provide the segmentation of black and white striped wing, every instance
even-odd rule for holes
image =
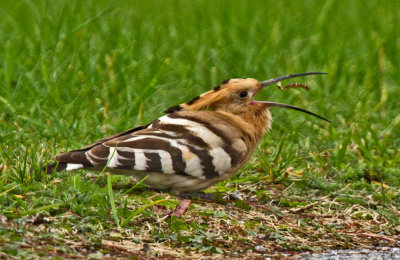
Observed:
[[[155,121],[145,129],[123,136],[118,137],[97,145],[85,152],[86,159],[94,166],[104,166],[108,163],[108,168],[115,169],[122,169],[135,171],[154,172],[169,174],[185,175],[205,179],[214,178],[232,170],[247,150],[244,144],[240,145],[235,145],[236,149],[233,148],[232,141],[227,134],[235,129],[226,129],[225,131],[210,124],[205,120],[194,116],[182,115],[179,113],[173,113],[162,117]]]

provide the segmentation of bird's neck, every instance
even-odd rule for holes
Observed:
[[[251,131],[256,143],[258,143],[262,138],[266,131],[268,131],[271,127],[271,115],[269,110],[264,107],[260,106],[256,106],[252,107],[244,113],[239,116],[246,122],[251,125],[252,128]]]
[[[234,114],[220,110],[216,112],[224,116],[225,120],[230,122],[234,125],[239,128],[246,137],[246,142],[249,148],[254,149],[260,141],[267,130],[269,130],[271,126],[271,115],[268,109],[262,106],[254,105],[247,110],[242,113],[238,114]]]

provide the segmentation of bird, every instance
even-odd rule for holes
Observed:
[[[230,178],[242,168],[251,158],[258,144],[265,134],[271,127],[272,118],[269,108],[275,107],[288,108],[303,112],[329,122],[329,120],[312,112],[291,105],[268,101],[258,101],[253,98],[256,94],[267,86],[291,78],[309,75],[326,74],[322,72],[307,72],[278,77],[263,81],[259,81],[252,78],[235,78],[223,81],[220,85],[184,103],[168,108],[163,115],[147,125],[137,126],[124,132],[106,137],[82,148],[59,154],[55,157],[56,163],[45,166],[47,172],[83,169],[98,171],[105,169],[112,174],[118,174],[132,177],[136,181],[141,181],[152,188],[178,194],[189,192],[200,192],[217,183]]]

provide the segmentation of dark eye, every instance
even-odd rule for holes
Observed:
[[[239,93],[239,97],[242,98],[248,97],[246,96],[248,95],[247,91],[242,91]]]

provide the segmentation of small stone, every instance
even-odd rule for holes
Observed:
[[[108,234],[112,237],[116,237],[117,238],[122,237],[121,234],[122,233],[111,231],[113,232],[111,232]]]
[[[146,254],[150,252],[151,250],[150,246],[148,245],[150,244],[144,243],[143,246],[142,251]]]
[[[239,201],[243,200],[242,196],[241,195],[238,191],[234,190],[236,191],[233,191],[230,195],[230,199]]]
[[[1,224],[5,224],[7,221],[8,220],[7,217],[1,214],[0,215],[0,222]]]
[[[88,255],[88,258],[91,259],[103,259],[104,257],[104,255],[99,251],[95,252],[97,253],[92,253]]]
[[[258,252],[266,252],[266,250],[264,246],[262,245],[256,245],[255,247],[255,251]]]
[[[252,253],[254,251],[252,249],[248,249],[247,252],[248,253]]]
[[[260,234],[256,237],[259,239],[265,239],[266,237],[266,235],[264,234]]]
[[[27,218],[27,222],[28,222],[34,225],[38,225],[47,223],[51,222],[49,218],[47,217],[47,213],[39,212],[41,213],[37,213],[34,217],[30,218]]]

